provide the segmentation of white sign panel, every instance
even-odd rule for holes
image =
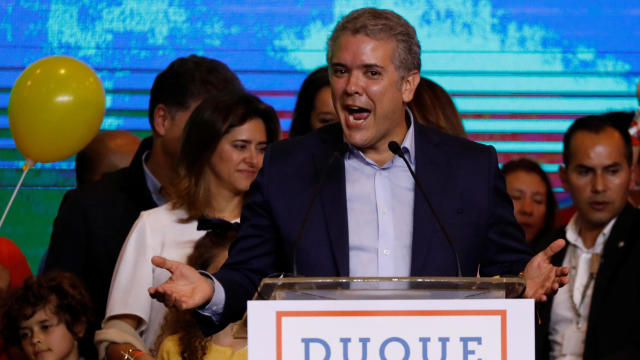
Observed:
[[[535,358],[534,341],[534,300],[518,299],[504,300],[405,300],[265,301],[249,301],[248,306],[248,320],[249,360],[285,360],[408,359],[431,360],[460,359],[469,360],[491,359],[504,360],[531,360]]]

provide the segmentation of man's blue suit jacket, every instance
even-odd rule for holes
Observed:
[[[248,199],[242,211],[241,228],[237,238],[230,248],[228,259],[220,271],[213,275],[224,286],[226,297],[225,306],[219,326],[238,319],[246,312],[246,301],[252,297],[260,281],[271,274],[291,272],[294,244],[313,193],[323,172],[327,170],[326,179],[320,186],[319,194],[313,206],[301,240],[296,250],[298,273],[303,276],[349,276],[349,250],[344,161],[340,156],[327,167],[343,140],[342,130],[338,123],[323,128],[304,137],[289,139],[272,144],[265,155],[263,167],[248,193]],[[477,272],[484,276],[519,274],[531,257],[522,232],[513,215],[512,202],[506,192],[503,178],[498,169],[496,151],[491,147],[442,133],[438,130],[415,123],[415,172],[448,231],[459,255],[464,276],[476,276]],[[455,257],[420,192],[415,190],[411,276],[456,276]]]

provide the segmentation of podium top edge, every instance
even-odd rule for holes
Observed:
[[[521,277],[512,277],[292,277],[270,278],[264,278],[261,284],[303,283],[329,283],[334,282],[343,283],[366,282],[413,282],[417,283],[428,282],[434,282],[439,283],[443,282],[472,283],[489,283],[494,284],[517,283],[525,284],[525,279]]]

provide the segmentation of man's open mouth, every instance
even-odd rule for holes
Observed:
[[[371,112],[370,110],[362,107],[356,106],[346,106],[346,110],[349,118],[349,121],[355,123],[361,123],[365,121],[369,116]]]

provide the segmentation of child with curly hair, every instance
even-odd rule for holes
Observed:
[[[0,311],[0,327],[2,336],[9,345],[21,346],[27,357],[31,360],[77,360],[79,356],[78,340],[84,336],[91,309],[88,294],[79,280],[69,273],[54,272],[35,277],[27,278],[24,282],[23,286],[12,290],[4,301]]]

